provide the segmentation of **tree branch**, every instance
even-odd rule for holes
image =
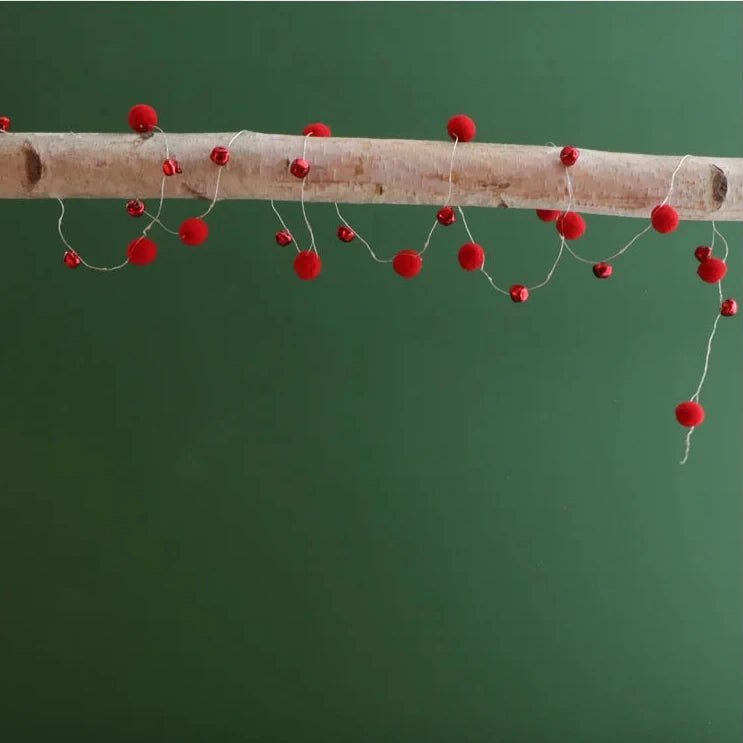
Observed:
[[[145,137],[131,134],[11,133],[0,136],[0,198],[156,198],[160,193],[166,139],[160,133]],[[333,138],[310,138],[306,153],[312,169],[305,185],[306,202],[443,205],[447,192],[452,143],[408,140]],[[455,205],[531,209],[565,209],[568,202],[565,172],[553,147],[465,143],[458,145],[454,160],[452,201]],[[579,162],[570,170],[575,194],[573,209],[577,212],[647,218],[652,208],[667,197],[672,175],[682,156],[625,154],[582,149]],[[219,198],[298,201],[301,183],[288,172],[289,162],[303,153],[304,137],[245,132],[231,146],[232,157],[221,176]],[[685,220],[743,221],[743,158],[688,157],[677,174],[670,202]],[[165,198],[213,198],[218,168],[208,158],[215,145],[226,145],[233,134],[167,134],[171,156],[179,160],[184,174],[166,179]]]

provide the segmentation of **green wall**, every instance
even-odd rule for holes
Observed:
[[[134,741],[594,743],[740,741],[742,733],[741,316],[721,323],[705,392],[706,424],[696,432],[689,465],[679,466],[684,440],[672,409],[695,390],[716,305],[716,289],[697,280],[692,250],[710,239],[710,224],[685,223],[671,237],[649,233],[619,262],[609,282],[595,281],[589,267],[567,260],[548,287],[516,306],[455,265],[462,223],[436,234],[420,279],[407,283],[370,261],[362,247],[337,242],[332,205],[309,206],[326,268],[316,283],[299,283],[291,269],[292,253],[273,244],[276,223],[267,203],[225,203],[216,207],[209,244],[197,251],[160,232],[161,254],[156,264],[107,276],[64,269],[56,231],[56,202],[0,203],[3,234],[0,450],[1,735],[8,743]],[[480,141],[534,144],[569,142],[597,150],[743,156],[741,4],[657,4],[3,4],[0,10],[3,77],[0,105],[19,131],[124,131],[130,104],[152,102],[166,130],[296,132],[309,120],[327,120],[338,135],[443,139],[446,118],[463,110],[478,120]],[[503,283],[541,281],[558,247],[554,231],[526,212],[471,209],[468,220]],[[113,264],[137,231],[118,201],[68,203],[67,235],[90,261]],[[349,206],[345,214],[384,254],[421,245],[432,218],[431,207]],[[638,230],[639,221],[588,216],[588,233],[576,247],[592,258],[610,255]],[[732,248],[726,294],[741,297],[741,225],[721,224]],[[166,203],[168,224],[193,213],[194,204]],[[297,204],[284,208],[293,229],[303,235]]]

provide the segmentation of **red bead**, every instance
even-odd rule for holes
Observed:
[[[687,401],[679,404],[675,410],[676,419],[683,427],[694,427],[700,425],[704,422],[705,414],[704,409],[699,403],[692,401]]]
[[[314,137],[331,137],[331,129],[325,124],[317,122],[307,125],[302,132],[304,136],[310,135]]]
[[[483,267],[485,259],[485,253],[483,248],[479,244],[473,243],[466,243],[461,246],[458,255],[458,260],[461,268],[467,271],[479,270]]]
[[[145,211],[145,204],[143,201],[136,199],[128,201],[126,205],[126,209],[129,215],[133,217],[137,217],[142,215]]]
[[[725,262],[718,258],[710,257],[699,265],[697,272],[700,278],[707,283],[717,283],[723,279],[727,271],[727,266]]]
[[[310,165],[305,159],[298,158],[293,161],[290,166],[290,170],[291,174],[298,178],[302,179],[306,177],[310,170]]]
[[[581,215],[575,212],[566,212],[561,214],[556,221],[556,228],[559,233],[568,240],[572,240],[580,238],[584,233],[586,229],[586,225],[584,220]]]
[[[0,131],[4,131],[6,132],[10,130],[11,126],[11,119],[6,116],[0,116]]]
[[[71,269],[77,268],[82,262],[82,260],[76,252],[71,250],[68,250],[64,252],[63,261],[66,266]]]
[[[210,155],[211,161],[218,165],[222,166],[227,164],[230,158],[230,152],[228,148],[223,146],[214,147]]]
[[[577,162],[580,153],[578,149],[572,146],[566,146],[561,150],[560,155],[560,159],[563,165],[569,167],[573,165]]]
[[[275,239],[278,244],[283,247],[288,245],[293,242],[293,237],[289,232],[285,230],[281,230],[275,234]]]
[[[146,265],[154,261],[157,256],[157,245],[151,239],[144,237],[139,237],[132,241],[127,248],[127,258],[131,264],[142,266]]]
[[[321,260],[318,254],[313,251],[300,251],[297,255],[294,261],[294,270],[297,276],[303,280],[313,280],[320,274],[322,266]]]
[[[398,252],[393,259],[393,268],[396,273],[402,277],[407,279],[415,277],[421,271],[423,263],[423,259],[416,251],[407,249]]]
[[[554,222],[559,218],[560,214],[560,210],[543,210],[537,209],[536,213],[539,219],[544,222]]]
[[[461,142],[468,142],[474,140],[476,133],[476,126],[474,121],[466,115],[461,114],[453,117],[447,122],[447,130],[449,135],[452,140],[457,139]]]
[[[695,249],[694,254],[697,260],[701,263],[707,260],[712,254],[712,248],[708,246],[700,246]]]
[[[665,234],[669,233],[675,230],[679,223],[679,216],[676,210],[668,204],[655,206],[651,213],[651,222],[654,229],[660,233]]]
[[[736,300],[732,299],[727,299],[722,302],[720,311],[722,315],[727,317],[734,316],[738,310],[738,306]]]
[[[180,165],[177,160],[171,158],[164,161],[162,168],[163,172],[166,176],[170,176],[182,173],[182,169]]]
[[[454,209],[448,206],[445,206],[438,211],[437,216],[437,220],[440,224],[444,226],[448,226],[456,222],[456,215]]]
[[[593,266],[593,272],[596,277],[602,279],[607,279],[612,276],[613,271],[613,267],[609,264],[603,262],[599,262]]]
[[[179,236],[181,240],[185,245],[194,246],[200,245],[205,242],[208,237],[209,231],[207,223],[202,218],[188,218],[180,225],[179,232]]]
[[[139,133],[145,133],[151,131],[158,124],[158,117],[155,109],[148,105],[144,104],[137,104],[130,109],[128,117],[129,126],[135,131]]]
[[[529,296],[529,292],[526,286],[518,284],[511,286],[509,292],[510,296],[513,302],[518,303],[527,301]]]
[[[356,236],[354,230],[344,225],[340,225],[337,230],[337,236],[341,241],[345,243],[349,243],[353,241]]]

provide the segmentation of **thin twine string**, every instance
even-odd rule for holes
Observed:
[[[392,263],[392,259],[380,259],[376,254],[370,245],[349,223],[341,214],[338,203],[334,203],[335,208],[338,216],[345,226],[354,231],[356,237],[364,244],[374,261],[381,264],[387,264]]]
[[[700,394],[708,373],[709,365],[713,342],[717,331],[718,324],[722,316],[719,308],[707,342],[705,357],[702,374],[697,389],[690,399],[691,401],[698,402]],[[717,229],[715,222],[712,221],[713,236],[710,247],[714,247],[715,236],[719,236],[723,242],[725,247],[723,261],[727,260],[729,253],[729,247],[726,239]],[[685,444],[684,455],[679,464],[685,464],[688,460],[690,452],[691,438],[696,427],[690,427],[685,438]],[[720,304],[723,300],[722,285],[722,280],[717,282]]]
[[[456,135],[454,139],[454,144],[451,152],[449,164],[448,183],[448,192],[446,200],[442,208],[450,205],[453,189],[453,169],[454,157],[459,139]],[[422,256],[426,251],[429,248],[433,235],[439,224],[437,217],[433,223],[423,247],[419,254]]]

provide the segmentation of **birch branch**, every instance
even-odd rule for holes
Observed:
[[[10,133],[0,137],[0,199],[55,198],[131,199],[159,197],[166,140],[160,132],[144,138],[133,134]],[[451,142],[330,137],[309,139],[306,157],[313,166],[305,186],[305,201],[365,204],[421,204],[442,206],[447,196]],[[565,172],[554,147],[465,143],[458,145],[453,163],[453,205],[529,209],[566,209],[568,200]],[[667,197],[672,174],[683,157],[618,153],[581,149],[580,161],[570,170],[575,192],[574,211],[585,213],[648,218],[652,208]],[[299,201],[301,183],[288,172],[289,162],[302,154],[305,137],[245,132],[231,145],[231,160],[222,173],[218,199]],[[677,174],[670,202],[685,220],[743,221],[743,158],[694,157],[688,157]],[[208,159],[212,147],[229,143],[231,133],[167,134],[171,156],[179,160],[184,173],[166,179],[165,198],[213,199],[218,167]]]

